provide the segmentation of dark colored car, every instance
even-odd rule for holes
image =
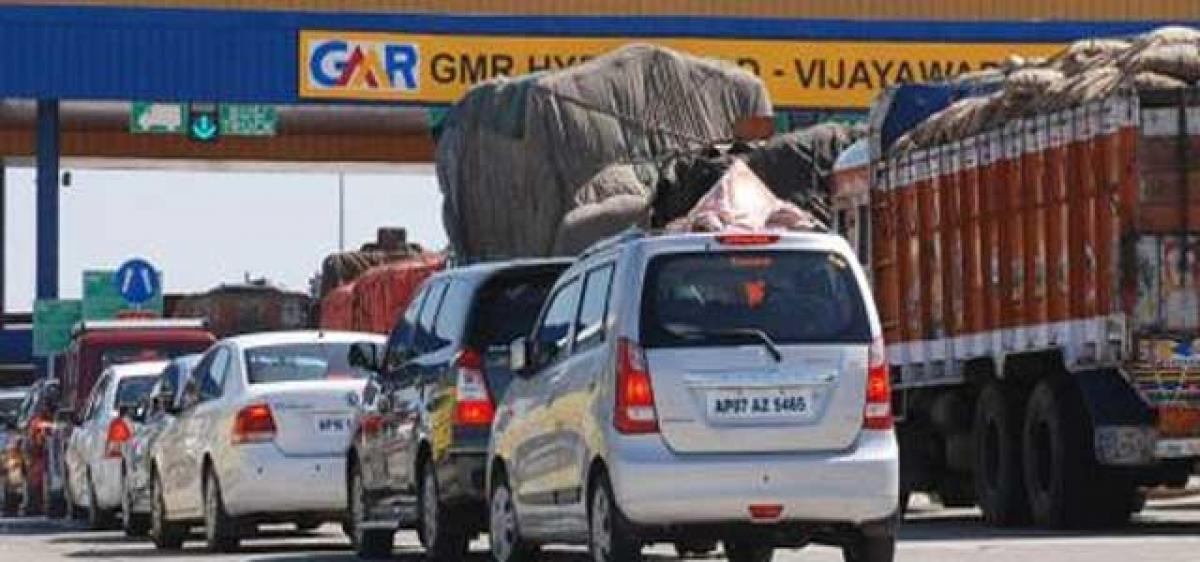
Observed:
[[[21,482],[19,473],[15,467],[21,456],[15,451],[10,452],[9,445],[19,443],[18,423],[22,410],[30,391],[29,387],[0,388],[0,508],[5,516],[15,515],[18,509],[21,497],[20,492]],[[8,478],[11,469],[16,475],[15,479]]]
[[[377,373],[364,391],[364,412],[347,461],[351,537],[361,557],[388,556],[397,528],[414,526],[431,560],[461,560],[471,539],[487,527],[485,463],[495,405],[511,382],[512,373],[507,364],[508,342],[529,332],[551,286],[570,262],[565,260],[531,260],[478,265],[445,271],[427,280],[391,333],[385,356],[378,362],[371,345],[355,346],[351,359]]]
[[[25,515],[42,514],[46,501],[45,495],[46,455],[47,438],[54,425],[53,417],[58,405],[60,391],[57,379],[43,379],[36,380],[30,388],[7,444],[7,474],[5,479],[10,484],[9,491],[19,495],[19,511]],[[6,501],[12,502],[15,498]]]

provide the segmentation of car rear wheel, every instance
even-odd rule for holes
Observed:
[[[131,538],[146,536],[150,525],[147,515],[134,512],[133,492],[129,485],[126,473],[123,470],[122,485],[122,502],[121,513],[122,527],[126,535]]]
[[[688,539],[675,541],[673,545],[678,557],[682,558],[702,556],[706,556],[716,550],[718,546],[717,541],[706,539]]]
[[[228,515],[223,502],[223,498],[218,481],[211,469],[205,471],[205,496],[204,513],[206,546],[210,552],[230,552],[238,548],[239,540],[237,522]]]
[[[489,507],[489,537],[493,562],[529,562],[536,559],[538,551],[537,546],[525,541],[521,535],[515,506],[507,478],[501,473],[493,484]]]
[[[350,536],[358,557],[365,559],[382,559],[390,556],[394,545],[394,531],[387,529],[368,529],[363,527],[366,521],[367,504],[365,488],[363,484],[360,468],[355,463],[351,465],[349,487]]]
[[[87,483],[88,503],[87,518],[90,530],[105,530],[112,529],[115,525],[114,517],[111,511],[103,509],[100,505],[92,476],[89,471],[87,478]]]
[[[725,553],[729,562],[768,562],[773,559],[774,553],[774,547],[751,542],[732,540],[724,541]]]
[[[0,505],[3,515],[7,517],[11,517],[17,515],[19,509],[20,497],[16,494],[12,493],[6,480],[5,482],[0,483]]]
[[[641,543],[637,538],[631,525],[625,518],[615,501],[608,477],[601,473],[592,487],[588,508],[589,520],[589,541],[588,545],[590,557],[593,562],[638,562],[642,560]]]
[[[456,512],[441,502],[435,467],[432,462],[427,460],[422,471],[421,486],[419,497],[420,525],[420,537],[426,550],[426,559],[436,561],[460,561],[468,551],[470,539],[467,533],[466,525],[456,516]]]
[[[843,558],[845,562],[893,562],[895,555],[895,523],[892,519],[870,525],[859,530],[843,545]]]
[[[169,521],[165,501],[161,480],[156,472],[152,477],[151,492],[152,501],[151,512],[151,523],[150,536],[156,548],[160,550],[179,550],[183,544],[189,529],[184,525]]]

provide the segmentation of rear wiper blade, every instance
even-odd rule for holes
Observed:
[[[753,328],[705,329],[690,325],[670,324],[664,327],[674,335],[680,337],[691,338],[708,336],[723,337],[735,336],[740,337],[750,337],[758,340],[777,363],[782,363],[782,354],[777,345],[764,330]]]

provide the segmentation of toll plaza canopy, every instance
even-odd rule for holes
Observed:
[[[0,97],[8,100],[63,99],[62,148],[64,156],[374,161],[427,161],[432,157],[429,108],[453,102],[471,85],[490,77],[563,67],[629,42],[652,41],[698,54],[730,59],[757,73],[766,83],[776,107],[792,111],[863,112],[879,89],[894,82],[938,79],[992,65],[1011,54],[1042,55],[1084,36],[1129,34],[1167,23],[1196,23],[1195,0],[1049,0],[1005,3],[988,0],[838,0],[741,2],[610,0],[509,1],[485,0],[143,0],[39,1],[11,2],[0,10]],[[182,139],[129,135],[125,104],[136,101],[298,104],[309,109],[281,112],[277,137],[269,139],[229,139],[199,147]],[[0,152],[12,156],[33,154],[32,106],[11,100],[0,108]]]

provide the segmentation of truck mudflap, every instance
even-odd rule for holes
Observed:
[[[1101,465],[1121,466],[1138,466],[1154,464],[1157,438],[1156,419],[1155,413],[1123,373],[1115,369],[1100,369],[1079,372],[1073,377],[1092,421],[1095,456]]]

